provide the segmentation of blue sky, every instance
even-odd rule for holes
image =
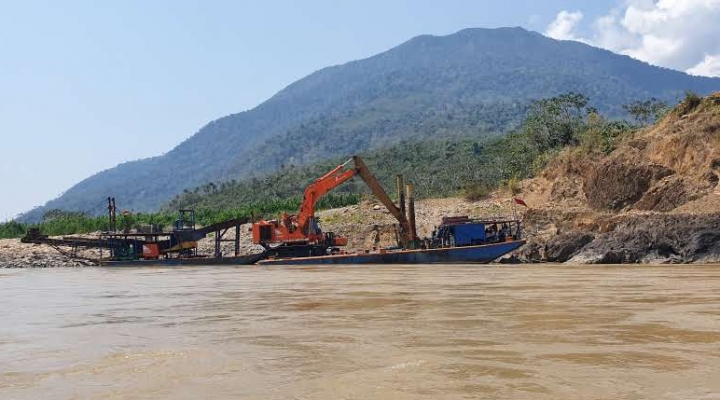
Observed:
[[[371,56],[420,34],[446,35],[467,27],[520,26],[542,32],[549,31],[559,37],[600,43],[593,21],[628,8],[625,1],[374,1],[133,1],[111,2],[87,1],[0,1],[0,133],[2,153],[0,168],[4,177],[0,198],[0,221],[51,199],[87,176],[125,161],[164,154],[211,120],[254,107],[290,83],[322,67]]]

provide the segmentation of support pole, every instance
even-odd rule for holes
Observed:
[[[220,258],[221,254],[221,233],[218,229],[215,233],[215,246],[214,257],[216,258]]]
[[[239,256],[240,248],[240,244],[239,246],[240,240],[240,226],[239,224],[235,226],[235,230],[234,251],[236,257]]]
[[[408,206],[408,219],[410,227],[410,237],[413,242],[409,244],[411,248],[415,248],[415,242],[417,238],[416,225],[415,212],[414,193],[414,189],[412,184],[407,184],[406,188],[407,192]]]
[[[112,208],[111,197],[109,197],[107,198],[108,206],[107,205],[108,212],[109,230],[112,230]]]
[[[399,202],[399,208],[401,212],[401,213],[407,217],[406,210],[406,205],[404,189],[404,179],[402,174],[398,174],[397,177],[397,187]]]
[[[110,199],[111,203],[111,231],[115,232],[117,230],[116,217],[116,207],[115,198],[113,197]]]

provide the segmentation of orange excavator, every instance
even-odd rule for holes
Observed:
[[[347,238],[338,236],[331,232],[323,232],[318,225],[315,215],[315,207],[320,198],[330,191],[357,175],[361,177],[375,195],[398,221],[400,226],[401,242],[409,243],[414,240],[414,232],[407,217],[401,209],[396,206],[364,163],[360,156],[354,156],[349,160],[338,166],[308,186],[305,190],[303,200],[299,211],[296,215],[282,214],[279,220],[262,220],[252,225],[253,243],[262,245],[266,250],[268,255],[278,257],[296,257],[325,255],[339,252],[339,247],[347,245]],[[347,167],[352,162],[355,166]]]

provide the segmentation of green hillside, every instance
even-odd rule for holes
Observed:
[[[635,128],[631,123],[605,118],[590,106],[589,99],[581,94],[569,93],[531,103],[527,117],[520,127],[507,135],[489,138],[483,136],[465,139],[407,141],[385,148],[362,153],[364,161],[390,194],[394,195],[396,174],[400,173],[415,186],[418,198],[460,195],[475,199],[508,182],[530,177],[560,150],[568,146],[583,145],[589,154],[595,152],[599,154],[611,152],[619,138]],[[205,210],[239,209],[251,204],[281,201],[290,198],[301,198],[305,186],[349,159],[348,155],[301,166],[290,164],[283,165],[280,170],[262,177],[230,182],[210,183],[185,191],[170,201],[164,208],[167,212],[182,208],[193,208]],[[351,194],[369,192],[361,179],[355,178],[332,191],[336,200],[349,199]],[[648,115],[645,122],[649,122],[665,109],[648,102],[638,113],[655,108],[653,116]]]
[[[320,70],[292,84],[252,110],[224,117],[209,123],[193,136],[163,156],[125,163],[87,178],[45,205],[26,214],[22,220],[38,220],[48,209],[85,210],[109,195],[115,196],[137,212],[155,210],[174,196],[209,181],[218,182],[264,176],[287,164],[304,165],[349,154],[372,151],[407,141],[469,140],[480,143],[487,138],[505,133],[520,123],[530,101],[572,91],[586,94],[593,99],[593,106],[607,115],[621,115],[619,104],[652,97],[674,102],[688,88],[702,94],[720,90],[720,79],[695,77],[679,72],[657,67],[577,42],[557,41],[520,28],[495,29],[467,29],[448,36],[419,36],[376,56]]]
[[[362,155],[366,163],[390,193],[394,196],[394,180],[397,173],[404,174],[408,182],[414,183],[418,197],[441,197],[461,195],[473,200],[481,198],[500,185],[511,187],[516,180],[532,176],[561,150],[568,147],[579,146],[588,157],[610,153],[624,136],[637,127],[627,122],[605,118],[589,105],[589,101],[584,95],[568,93],[531,103],[527,117],[521,126],[506,136],[490,138],[442,140],[408,141],[383,149],[370,151]],[[199,224],[207,224],[237,217],[257,218],[261,216],[273,216],[282,211],[292,212],[298,209],[305,186],[348,159],[340,157],[303,166],[283,165],[280,170],[260,178],[249,178],[241,181],[211,182],[183,192],[167,203],[159,213],[136,213],[128,223],[132,226],[153,223],[169,226],[179,208],[196,209]],[[81,213],[52,210],[45,214],[41,228],[48,234],[81,233],[107,229],[107,217],[95,217]],[[358,203],[362,193],[367,191],[362,180],[356,178],[342,185],[319,201],[318,208],[338,207]],[[637,120],[647,124],[666,112],[667,108],[657,100],[629,105]],[[0,238],[21,236],[31,225],[11,223],[0,224]],[[699,99],[690,92],[684,102],[689,104]],[[120,200],[119,207],[125,209],[125,205]]]

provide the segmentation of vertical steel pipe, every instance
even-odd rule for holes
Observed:
[[[406,216],[407,219],[406,206],[404,186],[404,179],[402,174],[398,174],[397,177],[397,186],[399,202],[399,208],[402,214]]]
[[[406,191],[407,189],[408,211],[407,209],[408,215],[408,219],[410,227],[410,237],[414,243],[417,238],[416,223],[415,212],[414,193],[414,189],[412,184],[407,184]]]

